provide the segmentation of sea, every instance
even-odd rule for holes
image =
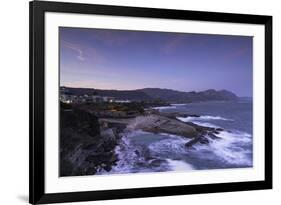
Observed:
[[[253,137],[252,100],[247,99],[235,102],[203,102],[184,104],[173,104],[170,106],[153,108],[165,113],[174,112],[185,114],[191,114],[198,115],[201,117],[178,117],[178,119],[184,122],[192,122],[198,125],[224,129],[217,135],[221,139],[213,139],[209,138],[210,144],[197,144],[188,149],[185,145],[190,139],[180,136],[165,134],[154,134],[138,130],[131,132],[125,133],[115,151],[118,155],[119,160],[108,174],[156,172],[177,171],[206,170],[215,169],[238,168],[247,168],[253,166]]]

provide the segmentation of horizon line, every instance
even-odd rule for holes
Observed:
[[[242,97],[247,97],[252,98],[252,96],[238,96],[235,92],[227,90],[228,89],[215,89],[211,88],[209,89],[196,91],[194,90],[190,91],[186,91],[178,90],[167,88],[151,87],[146,87],[135,89],[105,89],[89,87],[80,87],[70,86],[60,85],[59,87],[75,88],[80,89],[90,89],[101,90],[105,90],[110,91],[108,90],[121,91],[133,91],[145,89],[164,89],[180,92],[187,92],[185,93],[192,92],[203,92],[209,90],[213,90],[218,92],[219,91],[227,91],[232,93],[236,95],[236,96],[241,98]]]

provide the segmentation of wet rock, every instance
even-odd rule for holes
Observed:
[[[137,163],[136,161],[136,165],[142,167],[146,167],[146,163],[142,161],[138,161]]]
[[[200,141],[200,137],[196,137],[192,139],[184,145],[186,146],[184,147],[190,148],[191,147]]]
[[[200,115],[192,114],[186,114],[186,117],[200,117]]]
[[[162,165],[162,164],[166,162],[166,160],[162,159],[155,159],[150,162],[150,166],[154,167],[158,167]]]
[[[185,137],[192,138],[197,135],[196,129],[193,127],[185,123],[175,119],[173,119],[159,115],[150,115],[148,116],[140,116],[138,117],[127,126],[127,128],[135,130],[136,129],[140,129],[144,131],[155,133],[164,133],[177,135]]]
[[[220,139],[220,137],[219,137],[214,134],[210,132],[209,134],[208,132],[208,137],[210,137],[212,139]]]
[[[209,142],[209,141],[205,136],[204,138],[203,136],[199,138],[199,142],[202,144],[208,144]]]
[[[140,152],[137,150],[135,150],[134,153],[138,156],[140,156]]]
[[[103,139],[106,140],[115,140],[115,134],[113,130],[114,129],[103,129],[105,130],[101,130],[100,134]]]
[[[190,148],[194,148],[193,145],[198,144],[196,143],[205,144],[209,144],[210,142],[210,140],[206,137],[204,135],[200,135],[196,137],[191,140],[185,144],[185,147]],[[214,136],[216,137],[215,134]]]
[[[114,129],[115,133],[118,134],[122,132],[123,132],[126,127],[126,124],[122,123],[108,123],[108,127]]]

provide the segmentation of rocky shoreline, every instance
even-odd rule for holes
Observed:
[[[160,114],[152,114],[141,116],[131,119],[116,121],[116,119],[112,120],[113,119],[102,119],[101,121],[109,124],[114,127],[114,125],[120,128],[121,127],[127,131],[132,132],[136,130],[140,130],[151,133],[158,134],[164,133],[184,137],[191,139],[190,141],[186,143],[186,148],[190,148],[197,143],[206,144],[210,143],[207,137],[215,140],[219,140],[221,138],[217,136],[224,129],[220,128],[215,128],[200,126],[195,124],[191,122],[182,122],[175,117],[182,117],[183,116],[179,114],[178,116],[174,113],[170,116],[164,113],[164,115]],[[195,115],[189,115],[193,117]]]
[[[96,174],[101,171],[110,171],[119,159],[114,150],[122,137],[122,133],[127,132],[132,132],[138,130],[158,134],[162,133],[175,135],[190,139],[185,145],[186,149],[194,149],[194,145],[198,143],[203,144],[207,144],[210,142],[209,138],[215,140],[221,139],[217,135],[224,129],[200,126],[193,123],[180,121],[177,117],[201,117],[194,114],[166,113],[162,113],[154,109],[148,109],[134,112],[134,115],[127,116],[119,118],[107,111],[107,115],[97,114],[97,112],[90,109],[81,109],[66,105],[61,105],[60,118],[60,176],[91,175]]]

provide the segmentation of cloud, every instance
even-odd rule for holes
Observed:
[[[102,63],[106,62],[106,59],[103,54],[92,46],[88,45],[89,46],[82,46],[68,42],[68,41],[61,40],[62,45],[67,48],[73,50],[75,53],[76,51],[76,57],[79,61],[83,61],[88,60],[93,62],[94,63]]]
[[[76,56],[78,60],[83,61],[85,60],[84,52],[76,45],[62,40],[61,43],[62,41],[62,45],[69,49],[70,49],[76,52],[77,54],[77,56]]]

